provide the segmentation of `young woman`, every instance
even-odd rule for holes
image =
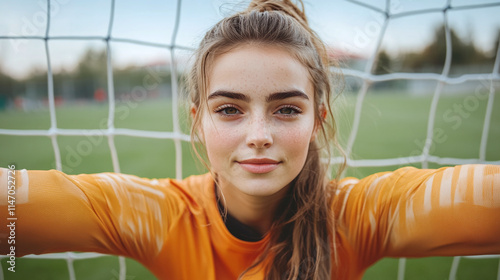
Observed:
[[[382,257],[417,257],[443,255],[500,254],[500,166],[470,165],[430,170],[421,170],[409,167],[370,176],[361,180],[348,178],[338,181],[329,179],[321,158],[334,140],[334,125],[330,107],[332,89],[328,58],[323,44],[308,26],[303,10],[287,1],[253,1],[247,10],[224,19],[207,32],[198,49],[189,78],[193,120],[192,135],[205,146],[200,152],[210,170],[208,174],[190,177],[180,181],[168,179],[153,180],[112,173],[70,176],[57,171],[16,171],[16,256],[65,251],[90,251],[127,256],[136,259],[161,279],[360,279],[367,268]],[[6,205],[9,170],[3,169],[1,175],[2,204]],[[3,227],[0,242],[1,254],[9,254],[8,231]],[[7,205],[0,209],[1,219],[6,220]]]

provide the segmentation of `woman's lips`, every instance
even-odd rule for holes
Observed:
[[[279,166],[280,162],[278,161],[266,158],[252,158],[254,159],[250,159],[239,161],[237,161],[240,165],[242,168],[248,172],[258,174],[268,173],[274,170]]]

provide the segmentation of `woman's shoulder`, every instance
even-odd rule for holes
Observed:
[[[176,188],[186,192],[194,196],[198,196],[201,195],[206,196],[210,191],[211,187],[213,188],[214,181],[210,173],[204,173],[206,174],[195,175],[191,175],[181,180],[174,179],[170,178],[162,179],[158,180],[158,181],[162,187],[171,188]]]
[[[213,197],[214,193],[214,181],[212,176],[209,172],[204,174],[196,175],[191,175],[181,180],[173,179],[169,178],[163,179],[159,179],[158,182],[159,186],[167,191],[174,191],[180,199],[189,204],[193,206],[198,206],[205,207],[207,202]]]
[[[161,191],[178,190],[182,190],[188,193],[199,193],[201,189],[205,189],[209,185],[214,183],[210,174],[192,175],[180,180],[173,178],[151,178],[143,177],[132,174],[106,172],[101,173],[70,175],[66,175],[69,179],[82,182],[87,182],[100,185],[120,186],[130,188],[134,188],[146,190],[157,190]],[[58,171],[53,170],[51,171],[28,171],[31,173],[47,174],[49,177],[51,172],[61,173]]]
[[[93,181],[99,184],[105,184],[112,187],[119,185],[121,189],[125,190],[130,193],[136,190],[142,193],[156,193],[164,199],[177,200],[181,202],[193,204],[199,204],[208,198],[213,187],[214,182],[210,173],[198,175],[191,175],[183,179],[165,178],[147,178],[134,175],[118,173],[98,173],[100,174],[89,174],[75,175],[87,181]]]

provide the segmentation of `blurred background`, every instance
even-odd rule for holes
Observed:
[[[15,164],[18,169],[60,169],[69,174],[115,171],[146,177],[181,177],[206,172],[193,157],[189,141],[189,126],[183,89],[183,77],[193,51],[206,31],[220,19],[246,7],[249,1],[197,0],[146,0],[142,1],[54,0],[21,1],[0,0],[0,167]],[[340,62],[337,71],[344,73],[344,82],[339,84],[335,107],[340,142],[348,154],[348,168],[343,175],[360,177],[409,165],[421,168],[479,162],[500,164],[500,76],[499,71],[500,1],[474,0],[406,0],[314,1],[304,1],[310,25],[327,44],[330,56]],[[76,271],[76,279],[155,279],[133,260],[126,260],[127,274],[119,276],[120,267],[115,257],[93,258],[69,263],[67,257],[56,260],[22,258],[18,260],[25,268],[14,274],[6,272],[5,258],[1,261],[5,279],[68,279],[68,269]],[[457,279],[499,279],[499,258],[474,259],[430,258],[406,261],[404,279],[447,279],[453,271],[453,262],[459,263]],[[387,259],[369,269],[365,279],[398,279],[398,259]]]

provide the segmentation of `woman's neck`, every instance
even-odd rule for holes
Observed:
[[[227,209],[228,213],[242,223],[258,231],[263,236],[268,232],[271,227],[277,208],[287,191],[288,187],[284,188],[277,193],[270,196],[257,196],[249,195],[240,191],[234,187],[230,187],[218,186],[216,189],[218,197],[221,199],[222,203]]]

